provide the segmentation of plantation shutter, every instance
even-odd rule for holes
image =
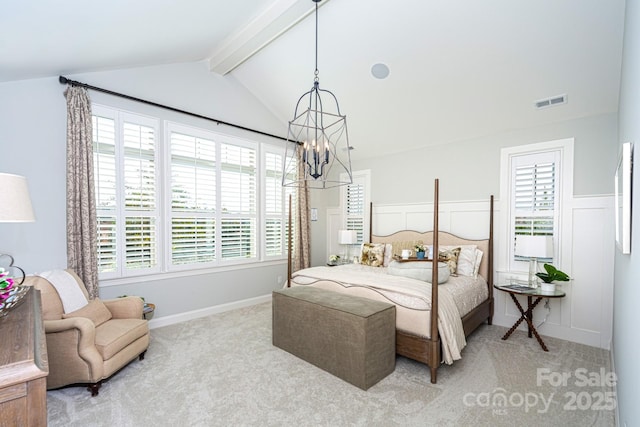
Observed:
[[[512,199],[513,213],[513,236],[523,235],[544,236],[550,236],[555,237],[558,214],[557,173],[556,162],[553,158],[548,162],[549,155],[543,161],[541,156],[531,155],[529,163],[516,166],[513,173],[513,187],[514,191]],[[529,259],[513,255],[513,260],[518,261],[524,261]],[[552,258],[544,259],[539,260],[546,262],[551,262]]]
[[[266,152],[264,157],[265,171],[265,243],[264,248],[266,257],[282,256],[284,252],[284,231],[285,227],[284,223],[285,203],[282,183],[283,155],[270,152]]]
[[[125,223],[125,268],[130,269],[150,268],[157,265],[157,237],[158,233],[156,221],[157,213],[155,146],[156,142],[155,128],[135,123],[129,122],[125,119],[123,126],[123,168]]]
[[[361,244],[364,240],[365,208],[365,186],[363,181],[360,177],[353,176],[353,183],[346,186],[346,198],[345,202],[346,212],[346,229],[351,230],[355,230],[357,235],[357,243]]]
[[[221,236],[221,259],[256,258],[257,208],[257,154],[256,149],[229,144],[220,144],[220,168]]]
[[[214,141],[177,132],[170,132],[171,163],[171,265],[180,265],[213,262],[216,256],[215,238],[216,176],[216,147]]]
[[[142,274],[161,273],[250,263],[285,258],[287,253],[289,195],[297,196],[297,187],[282,187],[284,157],[281,147],[242,139],[168,121],[163,122],[165,132],[159,132],[161,122],[157,118],[129,113],[93,104],[93,148],[98,230],[98,261],[101,280],[138,276]]]
[[[97,243],[98,257],[98,272],[115,272],[117,268],[117,249],[116,242],[117,230],[116,211],[117,201],[116,184],[115,119],[92,115],[93,129],[94,175],[95,182],[98,237]]]

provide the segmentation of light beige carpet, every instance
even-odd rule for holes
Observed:
[[[266,303],[153,330],[151,343],[144,362],[135,361],[103,384],[98,397],[93,397],[82,387],[49,391],[47,397],[49,426],[262,426],[392,426],[483,426],[615,426],[614,410],[610,408],[613,388],[594,384],[607,381],[600,373],[610,371],[608,351],[543,336],[550,351],[545,353],[534,339],[529,339],[524,332],[516,331],[506,342],[500,339],[507,328],[484,325],[470,337],[461,360],[439,369],[438,384],[430,385],[428,367],[399,356],[394,373],[365,392],[271,345],[271,303]]]

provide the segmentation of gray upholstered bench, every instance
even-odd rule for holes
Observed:
[[[273,292],[272,316],[273,320],[273,345],[278,347],[364,390],[375,384],[395,370],[395,305],[306,286],[298,286]]]

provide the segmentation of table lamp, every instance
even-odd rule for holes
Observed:
[[[552,236],[544,236],[516,235],[515,254],[517,256],[529,258],[529,269],[528,282],[530,286],[537,287],[538,279],[536,275],[538,271],[538,258],[553,258],[553,240]]]
[[[0,222],[31,222],[35,221],[35,217],[33,211],[28,189],[26,178],[21,176],[4,173],[0,173]]]
[[[357,243],[357,234],[355,230],[339,230],[339,243],[342,245],[347,245],[347,252],[345,257],[345,261],[350,259],[350,246]]]
[[[0,173],[0,222],[33,222],[35,219],[29,194],[26,178],[16,175],[4,173]],[[0,258],[5,257],[9,259],[7,268],[14,268],[20,271],[22,275],[22,279],[19,284],[24,280],[24,271],[19,267],[13,265],[13,256],[6,254],[0,254]]]

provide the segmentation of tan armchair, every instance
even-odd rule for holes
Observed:
[[[133,296],[109,300],[91,300],[88,305],[72,313],[64,314],[63,306],[57,291],[49,281],[39,276],[28,276],[23,283],[32,286],[41,291],[42,306],[48,356],[49,372],[47,379],[47,390],[73,384],[88,384],[88,389],[94,397],[98,394],[102,381],[112,375],[137,357],[142,361],[149,344],[150,337],[147,321],[143,319],[143,301],[138,297]],[[80,278],[71,270],[67,270],[76,280],[84,295],[88,298],[87,292]]]

